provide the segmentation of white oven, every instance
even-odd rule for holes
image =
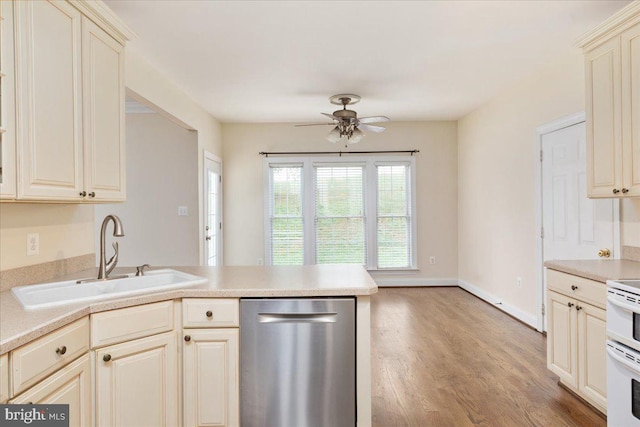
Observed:
[[[640,427],[640,279],[631,281],[607,281],[607,332],[608,338],[606,346],[607,358],[607,419],[609,427]]]
[[[634,348],[640,351],[640,289],[633,289],[635,293],[623,288],[621,285],[632,281],[608,281],[609,286],[607,290],[607,329],[608,335],[614,339]]]
[[[608,426],[615,427],[625,427],[640,426],[640,353],[615,341],[607,340],[607,347],[607,406],[607,418]]]

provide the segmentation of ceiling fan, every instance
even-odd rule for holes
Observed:
[[[333,130],[325,138],[334,144],[344,138],[349,143],[358,143],[364,136],[363,130],[380,133],[386,129],[384,127],[370,124],[371,123],[386,122],[390,120],[387,116],[375,116],[358,118],[356,111],[350,110],[345,107],[358,103],[362,97],[354,94],[339,94],[330,97],[329,100],[332,104],[338,105],[342,105],[343,109],[334,111],[332,114],[326,113],[320,113],[330,118],[334,121],[333,122],[325,123],[299,124],[294,126],[306,126],[329,125],[335,126]]]

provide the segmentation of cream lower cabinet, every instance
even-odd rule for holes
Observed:
[[[184,329],[183,355],[183,395],[184,427],[204,426],[230,427],[239,425],[239,371],[238,367],[239,355],[239,329]]]
[[[69,426],[73,427],[94,426],[92,411],[92,394],[91,365],[89,353],[85,355],[51,375],[36,385],[9,401],[10,404],[38,403],[55,404],[69,404]]]
[[[0,355],[0,403],[5,403],[9,398],[9,373],[8,358],[8,354]]]
[[[548,274],[549,288],[547,302],[548,324],[547,347],[547,367],[560,377],[560,381],[601,411],[606,414],[606,312],[603,308],[605,303],[606,285],[579,278],[571,279],[570,275],[554,272],[553,276]],[[599,297],[597,286],[604,291],[600,308],[575,296],[568,296],[573,292],[579,292],[586,288],[585,300]]]
[[[176,332],[168,332],[102,348],[96,351],[96,422],[97,426],[129,426],[133,427],[144,426],[179,426],[178,413],[178,376]]]
[[[239,299],[185,298],[182,305],[183,341],[183,417],[185,427],[213,426],[218,427],[239,427]]]

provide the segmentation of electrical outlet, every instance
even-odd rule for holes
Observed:
[[[264,265],[264,262],[262,258],[258,258],[257,261],[257,265],[262,266],[260,265]]]
[[[429,264],[434,265],[432,264],[436,264],[436,257],[434,256],[430,256],[429,259]]]
[[[521,288],[522,286],[522,279],[521,277],[517,277],[516,280],[516,287]]]
[[[186,206],[178,206],[178,216],[188,216],[188,207]]]
[[[28,256],[37,255],[39,254],[39,233],[29,233],[31,234],[27,234],[27,251],[26,251]]]

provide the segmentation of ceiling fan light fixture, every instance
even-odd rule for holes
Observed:
[[[335,143],[339,142],[343,135],[342,134],[338,126],[336,126],[326,137],[327,140],[335,144]]]
[[[364,134],[360,129],[356,128],[355,128],[352,133],[348,140],[349,143],[354,144],[359,142],[363,139],[365,135]]]

